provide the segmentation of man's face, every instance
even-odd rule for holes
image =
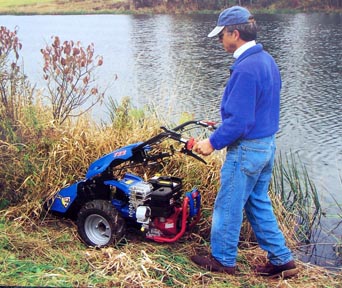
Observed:
[[[238,48],[237,45],[236,30],[232,31],[233,32],[227,31],[227,27],[226,29],[225,27],[219,35],[218,34],[219,40],[222,44],[224,49],[229,53],[234,53],[237,48]]]

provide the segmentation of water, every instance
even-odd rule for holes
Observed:
[[[45,84],[42,78],[42,57],[39,50],[52,42],[51,37],[58,36],[63,40],[80,40],[84,47],[91,43],[95,43],[95,54],[104,56],[104,64],[98,71],[98,85],[106,90],[106,96],[119,100],[124,97],[129,96],[136,106],[151,105],[158,106],[166,121],[179,118],[182,113],[189,113],[198,119],[219,120],[219,104],[230,66],[233,62],[231,55],[226,54],[216,39],[208,39],[207,35],[216,23],[216,15],[85,15],[83,16],[0,16],[0,24],[12,30],[18,25],[20,39],[23,45],[21,53],[25,71],[32,83],[44,91]],[[278,153],[297,153],[308,170],[309,175],[316,185],[319,192],[324,211],[329,217],[323,218],[324,230],[316,236],[318,242],[330,244],[314,247],[315,256],[307,260],[325,266],[342,265],[336,259],[330,243],[341,242],[341,229],[338,225],[342,211],[335,202],[342,204],[342,81],[342,44],[341,14],[318,14],[276,15],[255,15],[260,27],[259,40],[274,57],[280,68],[283,80],[281,111],[281,128],[277,136]],[[100,121],[108,120],[105,106],[96,107],[94,115]]]

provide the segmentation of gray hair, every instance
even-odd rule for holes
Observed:
[[[227,26],[224,28],[229,32],[233,32],[234,30],[238,30],[240,34],[240,38],[245,41],[249,41],[256,40],[257,36],[257,27],[256,22],[253,16],[250,16],[248,22],[248,23],[239,24]]]

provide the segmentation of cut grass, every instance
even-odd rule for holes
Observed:
[[[238,263],[240,270],[238,277],[217,273],[210,273],[194,265],[189,258],[199,246],[205,247],[208,243],[199,242],[195,231],[186,235],[179,242],[171,244],[160,244],[146,241],[132,232],[127,234],[126,244],[119,247],[110,247],[99,249],[85,247],[78,239],[74,225],[70,222],[50,217],[36,225],[19,225],[1,218],[0,235],[0,247],[2,252],[0,256],[0,285],[52,287],[87,287],[91,286],[98,287],[256,287],[311,287],[314,282],[316,287],[338,287],[342,280],[342,275],[329,272],[322,268],[298,262],[300,273],[298,277],[284,281],[279,279],[271,280],[254,276],[251,263],[260,263],[265,260],[265,254],[259,248],[247,249],[240,249]]]

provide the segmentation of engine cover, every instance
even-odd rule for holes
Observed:
[[[151,199],[149,205],[151,209],[151,217],[163,217],[167,218],[174,212],[174,208],[179,201],[181,194],[181,179],[174,177],[160,177],[156,178],[151,178],[150,182],[155,189],[151,192]]]

